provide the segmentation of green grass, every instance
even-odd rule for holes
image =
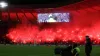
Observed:
[[[54,56],[54,52],[53,54],[54,50],[54,46],[50,47],[44,46],[35,46],[21,45],[0,45],[0,56]],[[100,47],[98,46],[93,46],[93,50],[91,56],[100,56]],[[81,46],[80,49],[81,49],[80,56],[85,56],[84,50],[84,46]]]

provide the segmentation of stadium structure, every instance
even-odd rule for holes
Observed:
[[[85,43],[85,37],[86,35],[90,36],[94,44],[100,44],[100,13],[100,0],[76,0],[78,1],[68,3],[64,2],[60,3],[61,2],[50,4],[45,4],[23,5],[14,5],[8,4],[10,5],[6,8],[0,9],[0,39],[1,43],[7,42],[8,43],[25,43],[23,44],[29,43],[33,43],[31,44],[38,43],[36,44],[43,43],[68,43],[77,42],[83,44]],[[38,14],[41,13],[69,13],[69,22],[60,22],[51,23],[43,22],[39,23],[38,20]]]

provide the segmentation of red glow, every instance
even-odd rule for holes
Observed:
[[[16,13],[10,13],[10,19],[13,20],[17,20],[17,18]]]
[[[7,12],[3,12],[2,15],[2,19],[3,21],[7,21],[9,17],[9,16]]]

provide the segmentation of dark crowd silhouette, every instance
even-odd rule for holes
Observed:
[[[68,47],[63,48],[58,45],[56,47],[54,51],[55,52],[55,56],[82,56],[80,55],[79,55],[81,51],[79,47],[80,45],[77,43],[73,43],[73,44],[66,46]],[[85,36],[86,40],[85,44],[84,48],[85,46],[85,54],[86,56],[90,56],[92,49],[92,42],[89,36]]]

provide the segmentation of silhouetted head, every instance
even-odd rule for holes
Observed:
[[[86,40],[89,39],[89,36],[86,36]]]
[[[91,40],[89,36],[86,36],[86,40],[87,42],[91,42]]]
[[[79,46],[77,45],[79,44],[75,43],[73,44],[73,48],[75,48]]]
[[[72,49],[72,46],[68,46],[67,49],[70,50]]]

